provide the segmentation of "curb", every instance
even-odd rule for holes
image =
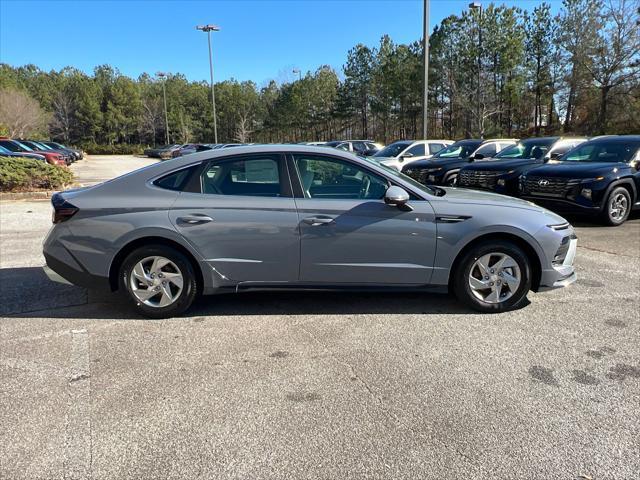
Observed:
[[[4,193],[0,193],[0,201],[13,200],[41,200],[50,199],[51,197],[57,191],[35,191],[31,192],[22,192]]]

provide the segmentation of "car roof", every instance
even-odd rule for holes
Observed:
[[[519,142],[524,144],[529,143],[540,143],[538,142],[547,143],[553,143],[561,139],[561,137],[557,136],[554,136],[550,137],[532,137],[524,139],[520,139]]]
[[[616,136],[606,136],[598,137],[594,138],[589,141],[590,143],[595,142],[611,142],[622,143],[632,141],[630,142],[635,142],[640,141],[640,135],[620,135]]]

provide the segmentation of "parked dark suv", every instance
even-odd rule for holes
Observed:
[[[576,146],[586,141],[587,138],[541,137],[523,140],[501,151],[491,158],[471,163],[462,167],[458,175],[458,186],[477,189],[490,190],[495,192],[514,196],[518,194],[519,180],[520,175],[533,168],[541,165],[552,159],[557,159]]]
[[[511,139],[497,139],[491,140],[467,139],[456,142],[439,151],[430,158],[409,163],[401,171],[423,184],[444,185],[456,186],[458,173],[462,167],[474,161],[494,156],[503,149],[515,144],[517,140]]]
[[[606,224],[615,226],[624,223],[633,208],[640,208],[638,193],[640,189],[640,135],[602,137],[586,142],[571,150],[557,161],[531,169],[520,177],[519,191],[521,197],[535,202],[550,209],[569,214],[598,214]]]

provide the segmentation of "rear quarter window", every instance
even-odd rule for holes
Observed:
[[[190,167],[168,174],[154,181],[153,184],[158,187],[163,189],[175,191],[184,191],[184,190],[190,179],[193,172],[197,169],[199,165],[195,165]]]

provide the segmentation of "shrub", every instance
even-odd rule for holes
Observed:
[[[88,143],[79,145],[80,148],[89,154],[100,155],[123,155],[142,154],[144,150],[148,146],[137,144],[116,144],[112,145],[104,144]]]
[[[39,189],[60,189],[71,183],[74,178],[72,172],[65,167],[51,165],[39,160],[10,157],[0,157],[0,191],[4,192],[9,191],[27,191]]]

